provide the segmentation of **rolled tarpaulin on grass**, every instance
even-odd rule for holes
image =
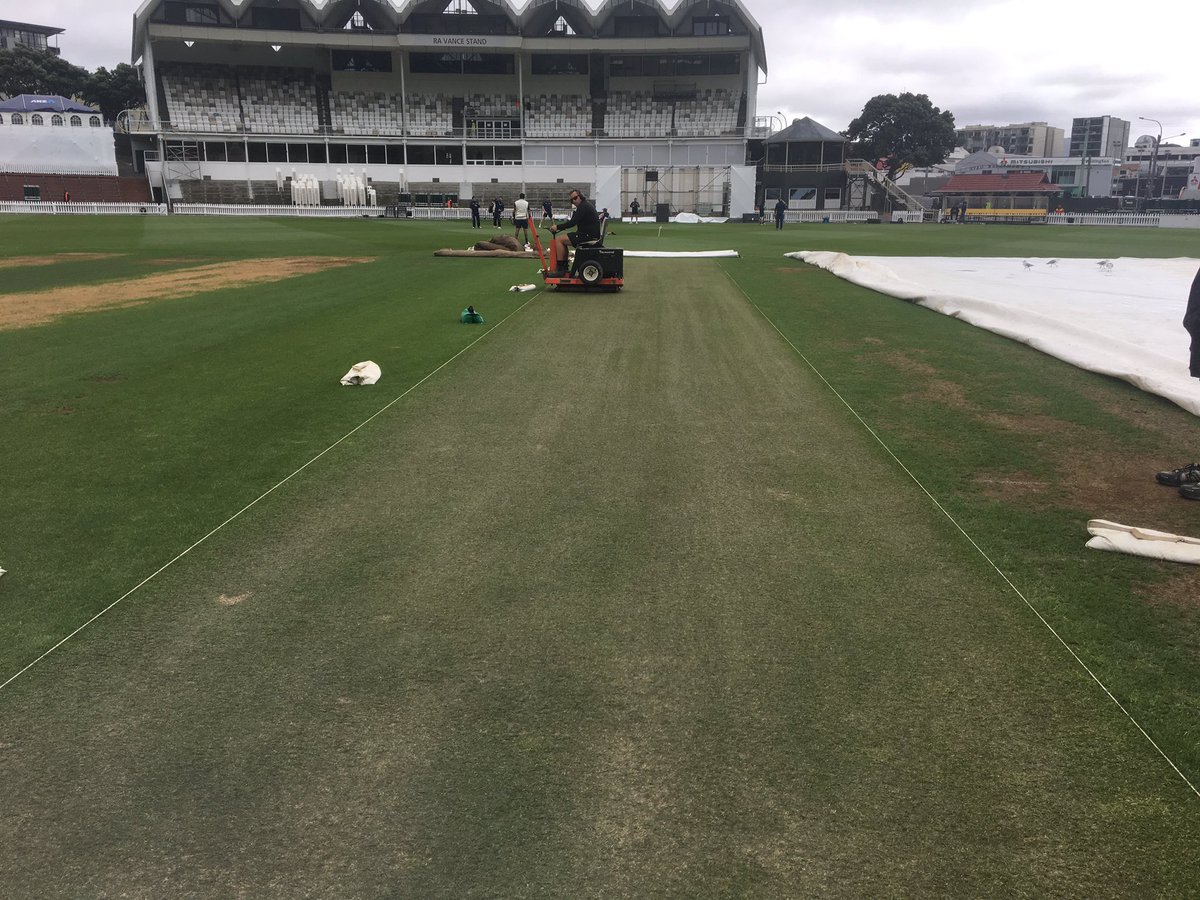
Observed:
[[[1124,525],[1106,520],[1094,519],[1087,522],[1087,531],[1094,536],[1085,544],[1088,548],[1129,554],[1169,561],[1200,565],[1200,539],[1172,534],[1151,529]]]

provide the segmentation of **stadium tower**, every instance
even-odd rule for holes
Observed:
[[[320,188],[307,202],[337,203],[337,176],[358,175],[374,188],[380,204],[441,204],[502,196],[509,205],[520,190],[536,201],[548,195],[562,208],[570,186],[581,185],[603,207],[625,211],[635,196],[650,215],[660,203],[675,211],[730,216],[754,206],[755,171],[746,162],[759,73],[766,70],[762,31],[740,0],[682,0],[670,8],[657,0],[606,0],[596,9],[578,0],[532,0],[524,5],[484,0],[148,0],[135,13],[132,58],[144,65],[148,107],[126,119],[154,190],[179,201],[292,203],[291,178]]]

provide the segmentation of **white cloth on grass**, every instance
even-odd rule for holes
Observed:
[[[366,385],[375,384],[381,376],[381,369],[377,364],[371,361],[364,361],[353,366],[340,381],[341,385]]]
[[[836,252],[802,251],[785,255],[816,265],[856,284],[927,307],[1026,344],[1078,367],[1123,379],[1148,392],[1161,396],[1200,416],[1200,383],[1189,375],[1189,337],[1181,324],[1198,261],[1194,259],[1089,259],[910,257],[856,257]]]
[[[1088,548],[1136,555],[1177,562],[1200,565],[1200,539],[1143,528],[1128,526],[1101,519],[1092,519],[1087,524],[1087,531],[1094,536],[1085,544]]]
[[[623,254],[625,258],[668,258],[677,259],[700,258],[736,258],[740,256],[737,250],[689,251],[679,251],[675,252],[663,251],[638,251],[626,250]]]

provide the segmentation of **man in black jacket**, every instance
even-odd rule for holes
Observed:
[[[1200,271],[1198,271],[1190,290],[1189,298],[1183,322],[1183,326],[1188,332],[1191,338],[1190,375],[1200,379]]]
[[[1200,378],[1200,271],[1198,271],[1191,286],[1188,302],[1182,324],[1191,337],[1190,358],[1190,374],[1196,378]],[[1200,464],[1191,463],[1178,469],[1157,473],[1156,479],[1161,485],[1178,486],[1180,495],[1186,499],[1200,500]]]
[[[560,225],[552,225],[550,231],[556,235],[549,245],[550,259],[549,274],[561,276],[566,274],[569,255],[568,244],[575,247],[584,242],[599,240],[601,236],[601,228],[598,214],[593,204],[584,197],[578,189],[571,191],[570,200],[574,209],[574,215],[568,221]],[[577,229],[573,235],[565,233],[572,228]]]

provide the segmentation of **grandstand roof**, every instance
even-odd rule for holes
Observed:
[[[47,35],[48,36],[64,33],[64,29],[55,27],[0,19],[0,29],[12,29]]]
[[[1044,172],[1012,172],[1014,173],[983,175],[953,175],[946,184],[929,193],[989,193],[993,194],[1012,193],[1059,193],[1062,187],[1049,183]]]
[[[36,95],[22,94],[0,102],[0,111],[11,112],[69,112],[98,113],[97,109],[58,95]]]
[[[766,142],[810,142],[819,141],[844,143],[847,139],[842,135],[817,122],[808,116],[794,120],[790,126],[769,136]]]
[[[741,0],[680,0],[670,5],[664,0],[602,0],[594,7],[581,0],[470,0],[482,13],[504,15],[519,28],[543,14],[546,3],[555,3],[560,10],[569,9],[568,19],[586,24],[592,31],[591,37],[613,17],[627,10],[655,14],[674,31],[697,5],[704,4],[704,13],[716,16],[731,15],[741,20],[750,39],[756,65],[765,73],[767,69],[763,30]],[[414,13],[436,5],[444,10],[449,0],[363,0],[352,5],[360,10],[369,24],[396,29]],[[348,0],[294,0],[294,5],[322,28],[353,4]],[[149,21],[165,0],[144,0],[133,15],[132,58],[135,62],[141,56]],[[216,5],[233,21],[238,21],[253,5],[277,6],[279,0],[215,0]],[[656,48],[647,47],[649,53]]]

